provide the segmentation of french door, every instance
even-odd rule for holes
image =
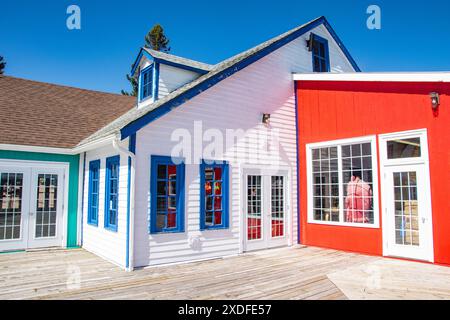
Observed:
[[[385,221],[384,225],[387,229],[385,234],[387,233],[386,255],[400,257],[429,261],[433,258],[432,245],[430,192],[428,186],[426,164],[413,164],[411,165],[393,166],[384,168],[385,176],[384,186],[385,202]]]
[[[277,174],[265,174],[257,170],[248,170],[244,172],[243,180],[245,201],[243,206],[244,216],[244,251],[257,250],[287,245],[288,241],[287,230],[288,218],[287,183],[288,177],[287,173]]]
[[[62,246],[63,230],[64,174],[64,168],[32,167],[28,165],[21,165],[15,166],[0,164],[0,251],[5,251],[45,247]]]

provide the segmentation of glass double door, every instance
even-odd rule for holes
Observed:
[[[5,251],[46,247],[61,246],[63,235],[62,225],[63,215],[63,193],[64,168],[36,168],[25,166],[18,166],[0,165],[0,251]]]
[[[287,197],[287,174],[266,175],[256,172],[246,172],[244,175],[244,195],[245,199],[244,210],[245,231],[244,232],[245,240],[244,251],[258,250],[268,248],[283,246],[288,244],[287,229],[288,214]]]

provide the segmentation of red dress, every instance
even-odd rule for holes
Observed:
[[[345,204],[346,214],[345,213],[346,222],[363,223],[369,223],[369,214],[368,210],[372,209],[371,208],[372,196],[372,191],[369,185],[358,177],[352,176],[351,180],[347,186],[347,195],[345,200]]]

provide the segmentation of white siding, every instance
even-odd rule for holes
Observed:
[[[293,244],[297,242],[297,199],[295,101],[292,73],[312,72],[312,57],[305,47],[309,34],[295,40],[221,82],[159,119],[140,130],[137,135],[135,226],[135,265],[139,266],[186,261],[237,254],[241,251],[240,237],[241,222],[241,169],[246,163],[248,154],[257,154],[258,147],[249,140],[241,141],[223,154],[217,155],[217,159],[230,159],[232,152],[237,151],[239,161],[230,165],[230,230],[199,231],[199,178],[198,165],[186,165],[185,220],[185,233],[148,235],[150,179],[150,155],[170,155],[175,142],[170,141],[171,133],[178,128],[184,128],[193,133],[194,121],[203,121],[203,131],[209,128],[217,128],[224,133],[226,129],[237,129],[250,130],[247,137],[254,137],[257,133],[265,132],[261,123],[261,113],[270,113],[272,130],[278,129],[280,133],[280,146],[279,159],[272,159],[259,155],[259,165],[266,167],[278,160],[280,164],[290,169],[290,188],[291,228],[288,232]],[[354,70],[324,27],[320,26],[312,31],[329,40],[330,63],[332,72],[350,72]],[[190,248],[189,239],[194,236],[199,236],[202,244],[200,248]]]
[[[198,78],[201,75],[195,72],[162,64],[160,64],[159,75],[159,90],[158,97],[159,99],[165,96],[184,85]]]
[[[105,208],[105,176],[106,158],[118,155],[118,152],[113,149],[112,146],[106,146],[93,151],[87,152],[86,159],[83,206],[83,248],[96,254],[124,268],[126,261],[126,240],[127,206],[128,163],[128,159],[125,155],[120,155],[119,181],[118,218],[118,228],[117,233],[104,228]],[[88,198],[89,178],[89,162],[94,160],[100,160],[99,206],[98,221],[98,226],[93,226],[87,223]]]

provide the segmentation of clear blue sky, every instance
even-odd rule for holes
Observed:
[[[24,78],[110,92],[120,92],[121,88],[130,89],[125,76],[143,43],[145,35],[155,22],[162,24],[171,41],[172,53],[204,62],[213,64],[321,15],[325,15],[341,38],[363,71],[427,71],[450,70],[450,4],[449,0],[397,1],[390,0],[368,1],[363,0],[329,1],[278,0],[264,1],[228,0],[115,1],[97,0],[2,0],[0,7],[0,55],[4,56],[7,62],[6,74]],[[380,5],[382,12],[382,29],[377,32],[366,29],[366,8],[372,4]],[[70,31],[66,28],[66,10],[69,4],[77,4],[81,7],[82,30]]]

